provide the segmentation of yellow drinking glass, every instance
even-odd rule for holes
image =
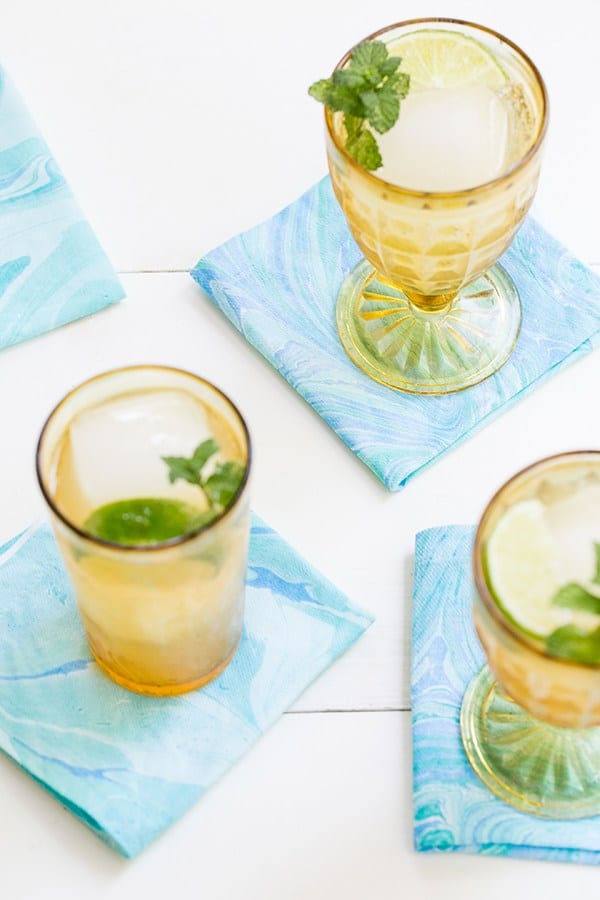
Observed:
[[[564,453],[541,461],[518,473],[499,490],[484,511],[476,533],[473,561],[475,587],[474,612],[475,627],[489,662],[469,685],[463,700],[461,722],[463,744],[474,771],[491,791],[518,810],[547,818],[573,819],[600,814],[600,666],[549,655],[544,642],[516,624],[495,599],[486,562],[486,546],[501,517],[514,505],[583,484],[600,485],[600,451]]]
[[[249,506],[250,440],[245,421],[230,399],[207,381],[188,372],[159,366],[140,366],[107,372],[78,386],[56,406],[42,429],[37,452],[37,474],[42,493],[49,508],[52,526],[73,588],[91,651],[101,668],[115,681],[130,690],[151,695],[173,695],[196,689],[216,677],[226,667],[237,649],[242,631],[250,517]],[[102,418],[93,433],[98,455],[89,477],[96,480],[101,503],[134,497],[135,471],[115,489],[116,472],[110,473],[116,456],[121,466],[127,461],[128,424],[139,414],[139,402],[150,395],[168,398],[171,408],[181,397],[183,414],[197,404],[216,431],[225,436],[233,456],[246,466],[245,477],[232,501],[213,521],[159,543],[132,546],[101,539],[87,531],[84,524],[92,509],[81,490],[68,441],[72,424],[80,416],[118,400],[123,429],[102,428]],[[152,475],[143,495],[160,498],[169,494],[168,470],[157,455],[156,479]],[[193,485],[177,485],[177,489],[195,495]],[[157,413],[155,430],[165,429]]]
[[[508,358],[517,340],[521,321],[521,307],[516,287],[504,269],[495,262],[508,247],[534,199],[548,117],[548,98],[542,77],[527,55],[508,39],[482,26],[448,19],[419,19],[396,24],[368,36],[386,44],[390,55],[406,56],[406,39],[415,35],[455,35],[490,61],[486,71],[493,67],[495,93],[506,111],[509,130],[506,171],[493,180],[463,190],[429,191],[410,189],[384,181],[355,162],[346,151],[343,114],[325,110],[327,156],[333,187],[351,232],[365,257],[346,278],[337,297],[337,325],[344,348],[355,364],[374,379],[395,389],[420,394],[445,394],[473,386],[497,371]],[[443,45],[453,41],[438,40],[440,59],[432,52],[432,86],[441,91],[452,85],[452,73],[436,85],[436,66],[443,74]],[[416,61],[408,55],[400,69],[412,75],[409,97],[417,97],[424,84],[411,70]],[[347,66],[351,51],[338,64],[337,69]]]

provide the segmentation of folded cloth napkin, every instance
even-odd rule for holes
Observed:
[[[600,860],[600,817],[565,822],[541,819],[519,812],[492,795],[471,769],[462,746],[459,722],[462,700],[466,687],[486,661],[472,623],[472,595],[471,558],[474,530],[471,526],[449,526],[422,531],[416,537],[412,639],[412,688],[414,799],[414,839],[418,851],[453,851],[598,864]]]
[[[73,196],[49,149],[10,80],[0,66],[0,348],[17,343],[94,312],[119,300],[124,296],[122,286]]]
[[[246,751],[316,677],[363,633],[373,617],[351,606],[346,598],[275,533],[255,516],[251,536],[244,632],[237,655],[221,676],[201,690],[174,698],[149,698],[126,691],[109,680],[92,661],[57,547],[48,526],[35,526],[0,548],[0,747],[110,845],[128,857],[137,853],[181,814]]]
[[[531,387],[592,348],[591,338],[600,328],[600,280],[574,258],[533,219],[528,219],[501,261],[519,289],[523,308],[523,325],[515,351],[497,375],[462,393],[438,397],[405,394],[381,385],[360,371],[345,354],[336,330],[335,305],[340,284],[361,257],[327,177],[274,218],[227,242],[200,261],[190,274],[245,337],[319,413],[358,457],[393,491],[403,486],[410,478],[524,394]]]

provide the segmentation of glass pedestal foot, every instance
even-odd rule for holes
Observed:
[[[465,693],[461,714],[461,728],[463,743],[471,766],[482,781],[493,793],[520,811],[552,819],[575,819],[600,814],[600,728],[570,729],[552,726],[534,718],[510,699],[501,689],[486,665],[473,680]]]
[[[521,307],[516,287],[500,265],[496,265],[458,293],[447,309],[441,312],[425,312],[418,308],[397,288],[380,280],[371,264],[363,259],[346,278],[339,292],[337,304],[337,326],[344,348],[354,363],[372,378],[395,389],[418,394],[444,394],[459,391],[478,383],[496,372],[508,358],[517,340],[521,322]]]

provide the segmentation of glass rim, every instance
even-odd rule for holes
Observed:
[[[379,38],[392,30],[414,25],[423,25],[437,23],[464,26],[483,32],[496,38],[511,48],[522,59],[532,72],[541,90],[543,103],[542,120],[535,140],[527,152],[512,167],[495,178],[466,189],[450,191],[424,191],[407,188],[387,181],[377,176],[354,160],[338,140],[333,127],[334,113],[326,106],[324,110],[325,121],[328,134],[335,146],[350,166],[359,171],[370,181],[398,195],[416,198],[449,199],[470,198],[504,183],[525,167],[540,149],[547,131],[549,116],[549,101],[547,89],[543,78],[538,68],[524,51],[510,39],[490,28],[470,21],[445,17],[426,17],[400,21],[375,31],[358,42],[371,41]],[[333,71],[337,71],[347,63],[357,43],[340,58]]]
[[[576,462],[578,458],[591,457],[596,459],[600,466],[600,450],[589,449],[559,452],[535,461],[519,470],[498,488],[486,505],[480,517],[475,534],[472,556],[472,571],[475,589],[486,611],[500,629],[518,643],[537,655],[558,664],[585,670],[596,670],[600,668],[600,663],[584,663],[552,655],[543,648],[538,640],[531,639],[519,629],[513,626],[507,616],[503,614],[493,596],[485,576],[483,561],[483,538],[482,534],[488,518],[504,495],[514,484],[550,464]]]
[[[244,417],[229,396],[211,382],[201,376],[181,368],[156,364],[142,364],[114,368],[98,374],[81,382],[65,394],[49,413],[42,427],[36,448],[35,465],[37,479],[43,498],[51,511],[61,523],[83,540],[110,550],[130,554],[147,554],[175,548],[192,541],[201,535],[209,532],[228,516],[238,505],[248,483],[252,457],[252,448],[250,434]],[[194,380],[209,388],[221,397],[231,409],[239,421],[246,441],[247,453],[247,461],[244,476],[230,503],[213,520],[193,530],[169,539],[151,544],[124,544],[98,537],[76,525],[60,509],[46,488],[42,474],[41,457],[43,442],[48,428],[54,417],[77,392],[91,384],[121,373],[145,371],[145,370],[174,373]]]

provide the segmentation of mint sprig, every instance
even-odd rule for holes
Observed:
[[[170,483],[174,483],[178,480],[184,480],[194,485],[203,486],[202,477],[202,470],[209,459],[217,453],[219,449],[218,445],[213,439],[209,439],[200,444],[195,450],[190,458],[169,456],[161,458],[167,463],[169,470],[169,479]]]
[[[592,631],[588,632],[577,626],[571,625],[565,625],[552,632],[546,639],[546,648],[549,654],[556,657],[585,664],[600,664],[600,627]]]
[[[572,582],[561,587],[555,594],[552,599],[552,603],[556,606],[600,615],[600,597],[593,594],[580,584]]]
[[[375,137],[367,125],[381,135],[393,127],[399,117],[401,100],[409,93],[410,75],[398,71],[402,57],[389,56],[387,46],[382,41],[366,41],[359,44],[353,49],[347,66],[334,72],[331,78],[315,82],[309,89],[309,94],[335,112],[344,113],[343,123],[346,133],[346,150],[353,159],[368,170],[376,170],[383,164],[381,154]]]
[[[600,664],[600,626],[592,630],[586,630],[578,626],[570,624],[555,629],[546,639],[546,649],[551,655],[564,659],[587,664]],[[592,614],[600,615],[600,596],[594,594],[581,584],[576,582],[569,582],[561,587],[552,598],[552,604],[559,607]],[[600,584],[600,544],[595,542],[595,573],[590,584]]]
[[[209,439],[198,445],[190,458],[169,456],[162,458],[169,468],[169,480],[172,484],[181,479],[201,488],[210,507],[199,515],[196,527],[207,523],[213,519],[231,503],[242,483],[246,470],[244,465],[234,461],[229,461],[216,463],[209,474],[206,470],[207,464],[220,449],[218,443],[213,439]]]

